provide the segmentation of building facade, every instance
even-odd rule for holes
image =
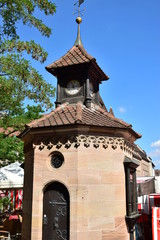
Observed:
[[[137,212],[136,179],[136,169],[139,165],[138,161],[134,156],[135,148],[134,143],[141,135],[134,131],[131,125],[115,117],[112,109],[107,110],[99,92],[99,86],[103,81],[107,81],[109,78],[98,65],[95,58],[88,54],[84,48],[80,36],[80,27],[81,19],[77,17],[78,29],[78,33],[76,41],[74,45],[63,57],[51,64],[45,69],[57,78],[57,91],[56,106],[55,110],[41,118],[32,122],[26,126],[25,130],[21,135],[25,145],[25,167],[24,190],[23,219],[22,239],[27,240],[31,239],[42,240],[60,239],[65,240],[100,240],[119,239],[124,240],[133,239],[134,224],[139,216]]]

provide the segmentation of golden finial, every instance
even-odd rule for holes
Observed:
[[[76,22],[79,24],[82,22],[82,18],[79,16],[76,18]]]

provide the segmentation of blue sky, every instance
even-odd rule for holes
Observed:
[[[95,57],[98,63],[105,73],[110,77],[109,81],[103,82],[100,89],[100,93],[108,110],[111,105],[116,116],[133,125],[134,130],[142,134],[142,138],[135,142],[139,145],[146,151],[156,165],[156,168],[160,168],[160,114],[159,101],[160,83],[159,79],[160,75],[160,0],[117,0],[85,0],[80,9],[85,8],[83,19],[81,26],[81,36],[84,46],[88,53]],[[51,17],[44,18],[42,14],[37,12],[38,16],[43,18],[48,25],[53,29],[53,34],[49,39],[42,37],[33,27],[28,31],[21,29],[24,40],[33,38],[45,48],[49,53],[48,59],[43,66],[33,61],[33,65],[37,67],[46,80],[56,86],[56,79],[45,71],[44,67],[56,60],[66,53],[73,45],[76,38],[77,30],[77,24],[75,23],[76,15],[73,15],[75,1],[55,0],[57,7],[57,13]]]

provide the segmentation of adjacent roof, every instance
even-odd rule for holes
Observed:
[[[138,139],[141,135],[137,134],[139,133],[134,132],[131,125],[117,118],[112,114],[98,106],[93,106],[90,108],[88,108],[80,102],[76,103],[78,104],[73,104],[73,105],[66,103],[60,106],[50,113],[45,115],[41,118],[33,121],[26,126],[29,128],[37,128],[46,127],[59,126],[75,124],[89,125],[96,126],[108,127],[112,128],[131,129],[136,135]]]
[[[152,160],[150,158],[149,159],[145,151],[138,145],[134,144],[135,150],[139,155],[141,159],[147,160],[148,162]]]
[[[2,133],[7,136],[11,136],[9,137],[14,136],[18,136],[20,133],[20,131],[18,131],[11,127],[9,127],[6,129],[2,127],[0,127],[0,133]]]
[[[76,45],[78,46],[73,46],[66,54],[59,59],[54,62],[46,67],[46,70],[53,74],[54,76],[54,70],[58,68],[71,66],[74,65],[88,63],[93,63],[91,64],[97,72],[99,72],[100,76],[100,80],[108,80],[109,78],[102,70],[96,62],[96,59],[89,54],[87,52],[82,45]]]

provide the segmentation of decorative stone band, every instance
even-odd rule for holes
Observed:
[[[37,148],[40,150],[44,150],[42,149],[46,148],[50,150],[54,145],[57,149],[59,149],[63,146],[68,149],[72,146],[76,147],[77,149],[80,145],[84,145],[84,147],[89,148],[87,147],[93,146],[94,148],[98,148],[101,146],[105,149],[107,149],[110,145],[114,151],[115,150],[118,148],[119,148],[129,154],[132,154],[134,150],[134,146],[130,142],[123,138],[112,137],[98,136],[93,136],[79,135],[71,139],[61,142],[57,140],[57,141],[53,140],[49,140],[47,144],[45,140],[40,142],[40,144],[33,144],[33,148],[39,147]]]
[[[107,137],[99,136],[101,137],[91,136],[87,136],[81,135],[76,137],[76,145],[77,147],[81,145],[82,144],[84,144],[85,147],[90,147],[92,145],[96,148],[97,148],[101,145],[106,149],[110,144],[114,150],[115,149],[119,146],[122,147],[124,142],[124,139],[122,138]]]

